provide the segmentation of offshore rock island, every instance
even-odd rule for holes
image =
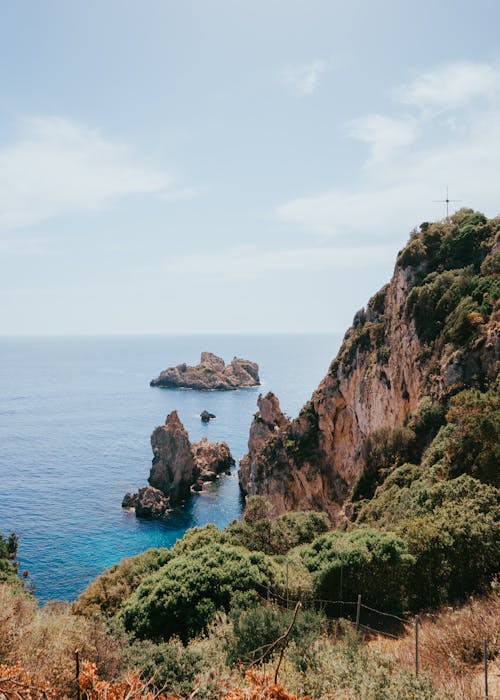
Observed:
[[[234,357],[232,361],[226,365],[223,359],[210,352],[202,352],[199,365],[189,366],[185,363],[166,369],[157,377],[150,382],[150,386],[169,388],[182,388],[206,391],[227,391],[256,386],[260,386],[259,369],[257,364],[248,360]]]
[[[180,504],[190,493],[203,491],[204,484],[216,481],[221,473],[228,473],[235,462],[231,455],[228,445],[224,442],[211,442],[205,437],[199,442],[191,444],[187,433],[176,411],[172,411],[167,417],[164,425],[156,428],[151,435],[151,444],[154,456],[148,481],[149,485],[142,488],[135,494],[127,493],[122,502],[123,508],[135,508],[136,516],[151,518],[164,518],[173,507]]]

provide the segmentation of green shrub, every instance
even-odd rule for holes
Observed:
[[[364,527],[360,527],[352,531],[346,532],[335,531],[317,538],[314,542],[300,549],[305,564],[314,575],[315,589],[315,597],[324,600],[339,600],[342,578],[342,590],[343,600],[355,602],[359,593],[367,604],[383,610],[401,610],[404,605],[407,591],[406,587],[410,569],[415,559],[410,555],[404,540],[394,534]],[[326,607],[331,614],[337,614],[339,610],[338,606]]]
[[[228,545],[210,544],[199,550],[189,551],[171,559],[164,567],[144,579],[137,589],[126,602],[120,614],[126,629],[140,638],[163,639],[176,635],[185,641],[203,630],[214,617],[217,610],[228,610],[234,591],[265,590],[267,582],[272,579],[275,569],[270,559],[260,552],[250,553],[241,548]]]
[[[498,546],[500,535],[500,511],[498,490],[466,475],[454,479],[432,483],[425,478],[413,479],[418,473],[418,468],[407,465],[394,472],[378,490],[373,500],[362,505],[357,521],[393,530],[404,540],[408,552],[416,561],[407,583],[408,601],[415,608],[462,600],[468,595],[486,590],[494,576],[500,569],[500,553]]]
[[[442,475],[453,478],[462,474],[469,474],[482,481],[499,486],[500,442],[500,401],[496,384],[490,391],[482,393],[476,390],[464,390],[452,398],[449,409],[446,415],[447,423],[440,431],[424,456],[424,463],[427,468],[438,465]]]
[[[268,648],[289,628],[295,613],[291,610],[283,610],[271,604],[261,605],[255,595],[252,599],[249,595],[234,598],[230,616],[233,626],[233,632],[234,638],[228,652],[228,663],[232,664],[236,661],[253,662],[259,660],[265,661],[273,654],[280,651],[281,647],[272,649]],[[289,637],[290,641],[295,641],[293,659],[298,668],[304,668],[308,649],[321,634],[324,622],[322,616],[311,610],[304,610],[300,609]]]
[[[243,546],[250,550],[259,550],[269,554],[284,554],[294,547],[310,542],[316,537],[329,529],[330,524],[326,514],[312,511],[286,513],[273,519],[269,517],[259,517],[271,511],[267,510],[257,513],[253,499],[258,497],[251,497],[247,502],[251,507],[250,518],[246,508],[243,521],[233,521],[226,529],[225,533],[228,543]]]
[[[353,488],[352,499],[357,500],[364,498],[370,498],[374,495],[376,487],[381,484],[390,472],[402,464],[411,460],[414,456],[416,441],[416,433],[408,427],[397,427],[393,428],[385,427],[372,432],[365,440],[363,450],[365,457],[365,463],[356,483]]]
[[[426,261],[427,252],[426,247],[420,237],[416,237],[411,239],[409,243],[405,247],[398,255],[398,264],[404,269],[408,267],[417,267],[422,263]]]
[[[127,651],[129,664],[131,668],[140,670],[142,677],[146,680],[153,679],[154,686],[165,689],[170,695],[176,695],[180,697],[187,697],[193,690],[195,676],[201,669],[204,662],[200,653],[185,647],[179,639],[174,638],[167,642],[156,644],[150,641],[137,641],[128,647]]]
[[[17,559],[18,541],[17,534],[13,532],[6,539],[0,533],[0,583],[12,583],[19,587],[22,587],[21,580],[17,578],[18,565]]]
[[[112,566],[89,584],[72,606],[75,613],[86,616],[91,616],[97,613],[101,613],[108,617],[112,617],[138,586],[143,579],[166,564],[172,557],[171,551],[164,549],[150,549],[136,556],[124,559],[118,564]]]

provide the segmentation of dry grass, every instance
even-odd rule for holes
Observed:
[[[436,613],[420,616],[419,635],[419,647],[420,669],[432,675],[436,684],[456,700],[476,700],[484,697],[483,648],[483,640],[488,639],[489,660],[488,665],[489,699],[500,699],[500,666],[499,662],[500,642],[500,593],[496,592],[485,598],[472,599],[464,606],[456,610],[445,608]],[[403,667],[414,668],[415,658],[415,637],[412,631],[401,640],[391,640],[378,638],[372,642],[377,648],[395,657]]]
[[[104,625],[98,621],[91,621],[72,615],[69,604],[53,603],[38,609],[35,601],[26,597],[12,594],[12,589],[7,585],[0,585],[0,663],[9,664],[19,664],[24,673],[43,678],[49,685],[59,689],[62,695],[74,693],[75,662],[74,651],[79,648],[82,658],[95,663],[100,675],[107,679],[118,676],[123,654],[118,647],[118,641],[109,635]]]

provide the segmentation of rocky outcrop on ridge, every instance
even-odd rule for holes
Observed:
[[[166,516],[169,512],[192,492],[202,491],[204,483],[216,481],[221,473],[227,473],[235,463],[226,443],[211,443],[205,436],[200,442],[191,444],[187,432],[179,418],[176,411],[172,411],[167,417],[164,425],[156,428],[151,435],[151,442],[153,457],[148,486],[139,489],[137,494],[126,493],[122,503],[123,508],[135,508],[136,515],[141,517],[160,518]]]
[[[450,397],[462,389],[472,387],[484,390],[492,383],[498,371],[500,355],[500,315],[498,294],[500,218],[489,220],[472,210],[462,210],[445,222],[423,225],[399,255],[391,282],[380,290],[356,316],[327,374],[297,418],[287,423],[279,417],[279,404],[273,399],[270,420],[265,419],[261,404],[251,427],[248,454],[242,459],[239,475],[241,490],[248,495],[260,494],[272,502],[276,511],[315,509],[327,512],[334,523],[344,519],[343,506],[349,498],[366,461],[365,447],[368,436],[378,429],[403,426],[425,396],[445,406]]]
[[[210,352],[202,352],[199,365],[189,366],[184,363],[161,372],[159,376],[150,382],[150,386],[169,388],[186,388],[205,391],[213,390],[224,391],[256,386],[260,385],[258,365],[251,361],[235,357],[227,366],[223,359]]]

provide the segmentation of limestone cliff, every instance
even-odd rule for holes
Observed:
[[[449,397],[464,387],[487,388],[497,374],[500,353],[498,291],[500,218],[490,220],[470,210],[462,210],[446,222],[422,225],[399,255],[391,282],[370,299],[366,308],[358,312],[328,373],[296,419],[292,421],[278,420],[275,397],[271,400],[275,413],[269,422],[263,412],[270,398],[259,402],[259,410],[250,430],[249,451],[240,464],[240,485],[245,494],[260,494],[272,501],[278,511],[311,509],[324,510],[335,523],[344,518],[343,507],[365,463],[366,438],[378,428],[403,426],[425,395],[445,405]]]
[[[184,363],[162,371],[159,376],[151,381],[149,385],[167,388],[186,388],[205,391],[224,391],[256,386],[260,384],[258,364],[235,356],[232,361],[226,365],[223,359],[209,352],[202,352],[199,365],[189,366]]]
[[[139,489],[137,494],[126,493],[121,506],[128,508],[135,508],[136,515],[142,517],[160,518],[168,514],[173,506],[178,504],[192,492],[202,491],[204,483],[216,481],[221,473],[227,473],[235,463],[228,446],[225,442],[210,443],[205,436],[200,442],[191,444],[187,432],[176,411],[172,411],[167,417],[164,425],[156,428],[151,435],[151,442],[153,457],[148,486]]]

